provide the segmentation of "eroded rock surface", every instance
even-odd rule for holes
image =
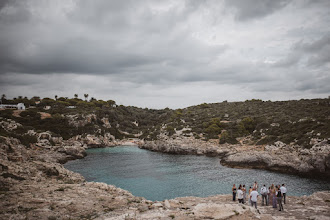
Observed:
[[[140,197],[136,197],[127,191],[104,183],[86,182],[81,175],[65,169],[61,163],[67,160],[85,157],[86,144],[76,140],[63,141],[62,145],[51,146],[35,145],[28,147],[23,145],[15,138],[2,138],[0,145],[0,219],[110,219],[241,219],[284,219],[288,216],[292,219],[325,219],[330,216],[330,192],[319,192],[307,197],[288,197],[288,204],[284,206],[285,212],[280,212],[269,207],[261,207],[257,210],[247,205],[238,204],[231,201],[231,195],[218,195],[205,198],[191,197],[178,198],[164,201],[150,201]]]
[[[287,145],[281,142],[277,142],[273,145],[262,146],[244,145],[245,144],[230,145],[226,144],[222,145],[218,144],[217,141],[213,140],[207,142],[189,137],[177,137],[174,139],[165,136],[155,141],[146,141],[140,148],[166,153],[179,154],[188,154],[201,155],[216,156],[221,159],[221,164],[224,165],[239,168],[256,168],[265,169],[287,173],[291,173],[309,177],[330,179],[330,145],[327,140],[316,141],[311,149],[306,149],[292,145]]]

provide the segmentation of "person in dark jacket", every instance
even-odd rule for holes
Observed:
[[[279,206],[279,211],[283,211],[284,209],[283,210],[282,199],[282,194],[280,188],[281,187],[276,188],[278,189],[277,194],[277,202]]]
[[[236,195],[237,189],[234,183],[232,189],[233,197],[233,201],[236,201]]]

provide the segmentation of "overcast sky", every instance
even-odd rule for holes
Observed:
[[[304,0],[291,1],[281,0],[204,0],[188,1],[101,0],[79,1],[59,0],[37,1],[19,0],[0,0],[0,92],[10,98],[21,95],[31,97],[35,95],[54,98],[55,95],[67,97],[72,97],[76,92],[82,99],[84,92],[95,98],[107,100],[111,99],[120,104],[152,108],[181,108],[206,102],[243,101],[247,99],[280,100],[307,98],[324,98],[330,96],[330,0]]]

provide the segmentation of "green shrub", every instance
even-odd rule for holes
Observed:
[[[29,145],[37,142],[37,137],[33,135],[23,134],[25,135],[17,135],[16,138],[20,140],[21,144],[22,144],[28,147],[31,146]]]

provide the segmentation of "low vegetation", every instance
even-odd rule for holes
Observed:
[[[155,140],[162,131],[171,136],[180,131],[183,136],[191,136],[202,140],[219,139],[219,143],[237,143],[240,137],[249,136],[253,143],[261,145],[273,143],[278,140],[288,144],[293,143],[309,148],[311,138],[330,138],[330,99],[306,99],[287,101],[279,101],[275,102],[258,100],[248,100],[244,102],[225,102],[209,104],[205,103],[187,108],[174,110],[167,108],[159,110],[118,105],[112,100],[105,101],[92,98],[87,101],[88,94],[85,99],[60,97],[55,99],[34,97],[30,99],[20,97],[10,100],[2,99],[3,103],[10,104],[23,102],[28,109],[19,113],[20,118],[13,115],[13,110],[0,110],[1,119],[12,119],[23,125],[15,130],[9,132],[0,127],[0,136],[15,136],[25,144],[34,143],[36,140],[34,136],[26,134],[28,130],[43,131],[51,131],[54,136],[61,136],[65,139],[78,135],[110,133],[119,139],[135,137],[148,140]],[[41,112],[49,113],[52,117],[41,119]]]

